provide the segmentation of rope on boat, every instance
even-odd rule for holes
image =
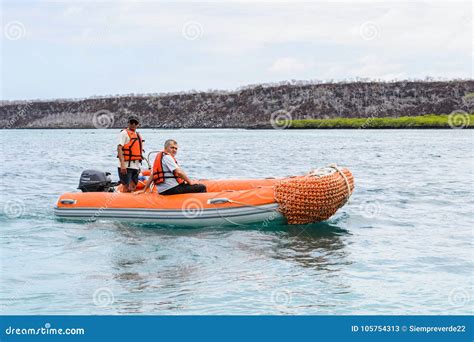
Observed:
[[[330,167],[338,171],[339,173],[343,178],[345,182],[347,187],[347,191],[346,202],[352,194],[352,191],[351,186],[347,177],[336,164],[331,164],[327,167]],[[353,184],[352,185],[353,187]]]
[[[246,203],[229,199],[227,199],[229,203],[239,204],[244,206],[253,207],[262,211],[267,212],[279,212],[279,210],[277,208],[275,209],[261,208],[260,206]]]

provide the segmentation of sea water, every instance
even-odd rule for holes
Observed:
[[[87,223],[57,221],[52,212],[59,194],[76,190],[81,172],[84,168],[108,171],[117,179],[117,130],[6,130],[2,130],[1,203],[1,267],[0,300],[2,314],[368,314],[471,314],[473,309],[473,212],[474,130],[141,130],[147,152],[161,149],[165,139],[174,138],[180,145],[177,160],[191,178],[261,178],[303,174],[313,168],[333,163],[350,168],[355,178],[355,190],[349,202],[327,222],[301,226],[210,227],[195,229],[177,229],[101,220]]]

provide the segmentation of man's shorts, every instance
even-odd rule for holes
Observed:
[[[139,170],[137,169],[127,168],[127,173],[125,174],[123,174],[119,171],[122,169],[118,168],[118,172],[120,181],[121,184],[125,185],[129,185],[131,181],[135,183],[135,184],[139,184],[138,183]]]

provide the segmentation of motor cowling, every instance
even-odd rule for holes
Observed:
[[[111,174],[109,172],[105,172],[94,170],[84,170],[81,174],[78,188],[83,192],[114,192],[114,187],[118,184],[112,182],[111,178]]]

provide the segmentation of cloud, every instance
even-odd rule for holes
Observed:
[[[289,57],[285,57],[283,58],[279,58],[273,62],[273,63],[268,69],[268,71],[275,73],[287,73],[298,72],[306,70],[310,67],[309,65],[296,58]]]
[[[366,78],[386,80],[401,79],[406,78],[406,74],[404,71],[404,65],[400,63],[388,61],[375,55],[366,55],[359,59],[351,70],[348,70],[348,75],[352,77],[362,77]]]
[[[9,98],[56,96],[74,97],[99,94],[167,91],[216,88],[229,89],[252,83],[280,81],[286,79],[344,79],[352,77],[366,77],[383,79],[433,76],[465,78],[472,77],[472,6],[470,2],[384,1],[299,1],[288,3],[273,0],[269,3],[234,1],[202,2],[128,1],[90,1],[6,2],[2,8],[3,23],[18,22],[24,25],[27,34],[20,40],[7,40],[5,33],[1,35],[3,68],[2,83],[7,85],[2,96]],[[190,39],[183,34],[186,23],[196,23],[199,33],[196,39]]]
[[[232,1],[218,6],[211,3],[121,2],[115,6],[106,2],[102,3],[84,2],[81,7],[76,4],[70,6],[60,3],[46,3],[33,5],[29,8],[18,7],[5,11],[9,16],[25,18],[28,30],[35,33],[31,39],[68,43],[88,43],[81,31],[91,32],[91,36],[98,35],[102,44],[135,44],[152,43],[159,40],[180,38],[183,24],[190,21],[199,22],[205,29],[205,48],[218,52],[223,51],[233,52],[261,48],[271,44],[298,42],[324,42],[352,46],[385,48],[392,50],[403,48],[418,50],[443,47],[450,50],[465,50],[471,34],[471,17],[466,12],[470,3],[438,3],[418,2],[406,3],[342,2],[338,3],[322,2],[275,3],[271,8],[266,3],[241,3]],[[369,22],[381,31],[375,39],[364,39],[360,33]]]

